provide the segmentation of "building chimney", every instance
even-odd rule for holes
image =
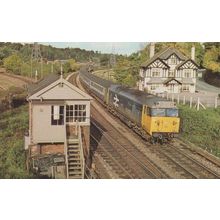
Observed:
[[[151,42],[150,45],[150,57],[151,59],[154,55],[155,51],[155,43]]]
[[[191,49],[191,58],[194,62],[195,60],[195,46],[193,45]]]

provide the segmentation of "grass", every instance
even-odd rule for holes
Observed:
[[[107,70],[98,70],[94,72],[93,73],[99,77],[103,78],[107,80],[112,80],[110,81],[116,82],[115,77],[114,79],[114,74],[115,74],[113,70],[111,68],[110,70],[106,69]]]
[[[11,110],[10,110],[0,114],[0,178],[31,178],[32,176],[27,172],[25,164],[26,160],[25,158],[24,141],[24,133],[28,128],[28,106],[27,105]]]
[[[181,128],[182,138],[193,143],[202,148],[210,152],[216,156],[220,157],[220,108],[215,109],[211,108],[204,110],[197,111],[196,109],[190,109],[189,107],[185,106],[180,106]]]

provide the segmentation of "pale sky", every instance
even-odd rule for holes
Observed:
[[[146,43],[140,42],[41,42],[41,44],[51,45],[52,46],[60,48],[70,47],[73,48],[79,48],[88,50],[99,51],[103,53],[111,53],[114,51],[115,54],[126,54],[128,55],[141,49],[143,49],[144,45],[146,45]]]

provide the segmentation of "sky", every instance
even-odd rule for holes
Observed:
[[[70,47],[73,48],[79,48],[89,50],[99,51],[103,53],[111,53],[129,55],[134,52],[136,52],[141,49],[143,49],[144,45],[146,45],[146,43],[140,42],[41,42],[42,44],[49,45],[60,48]]]

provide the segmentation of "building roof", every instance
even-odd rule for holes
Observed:
[[[149,84],[158,84],[159,82],[159,84],[164,82],[164,80],[162,78],[158,77],[156,78],[150,78],[150,80],[146,83]]]
[[[27,101],[34,100],[41,100],[41,101],[45,100],[49,101],[56,100],[89,100],[93,99],[89,95],[78,88],[66,80],[62,77],[58,76],[60,75],[51,74],[35,84],[30,85],[28,91],[29,89]]]
[[[199,68],[198,64],[194,63],[196,62],[191,59],[188,59],[186,60],[185,61],[178,64],[175,68],[176,69],[180,68],[182,66],[189,61],[193,63],[197,68]]]
[[[193,80],[190,78],[182,78],[182,84],[194,84]]]
[[[165,79],[164,84],[167,84],[172,81],[176,81],[178,84],[182,84],[180,81],[174,78],[170,78],[166,80]]]
[[[168,48],[160,54],[160,58],[163,59],[167,59],[173,54],[177,55],[181,60],[186,60],[187,58],[184,54],[175,48],[172,48],[170,47]]]
[[[39,91],[43,89],[52,83],[56,81],[60,78],[60,75],[56,74],[50,74],[48,75],[44,78],[36,83],[33,84],[29,84],[27,90],[28,88],[28,95],[30,96]]]
[[[187,57],[182,53],[175,48],[167,47],[169,48],[166,48],[157,53],[151,58],[142,64],[141,67],[146,67],[148,66],[153,62],[158,59],[162,60],[167,59],[173,54],[174,54],[180,58],[180,59],[184,61],[187,60]]]

